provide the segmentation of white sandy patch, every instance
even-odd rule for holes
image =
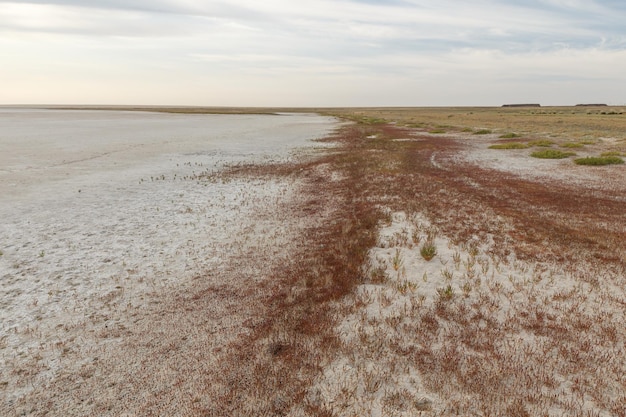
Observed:
[[[468,162],[481,167],[510,173],[526,179],[537,180],[558,180],[575,186],[622,193],[626,192],[626,165],[598,166],[580,166],[573,163],[573,158],[596,156],[608,150],[614,141],[600,139],[597,144],[572,149],[560,148],[557,143],[551,147],[567,152],[572,151],[577,155],[563,159],[544,159],[536,158],[529,156],[533,151],[544,148],[514,149],[489,149],[490,145],[497,143],[499,139],[497,135],[459,135],[454,136],[461,139],[467,146],[466,150],[459,154],[460,158],[455,162]]]
[[[447,329],[440,327],[441,337],[429,335],[429,341],[420,340],[417,329],[424,327],[425,318],[438,302],[444,307],[454,299],[471,309],[477,308],[485,314],[485,319],[477,324],[478,328],[506,327],[508,322],[533,310],[538,301],[547,317],[559,317],[570,307],[584,316],[607,317],[614,325],[624,318],[614,303],[606,303],[617,292],[622,293],[610,273],[601,274],[602,286],[596,285],[597,281],[584,279],[599,270],[567,270],[569,266],[517,260],[513,254],[505,260],[490,254],[489,250],[493,243],[488,236],[476,237],[462,245],[455,245],[431,226],[428,220],[418,213],[390,212],[390,222],[380,229],[377,247],[371,249],[368,272],[373,282],[362,283],[339,310],[349,312],[336,328],[343,345],[343,354],[326,367],[323,375],[310,391],[310,400],[344,415],[395,416],[412,416],[428,410],[435,415],[448,415],[454,411],[443,404],[458,404],[461,409],[480,413],[475,397],[463,394],[453,381],[439,382],[450,395],[444,399],[425,389],[419,369],[410,356],[421,349],[444,355],[447,349],[455,348],[469,356],[477,354],[453,340],[446,340]],[[549,342],[522,327],[501,337],[511,344],[511,361],[523,361],[527,352],[536,352]],[[568,382],[572,375],[560,375],[556,372],[545,376],[550,392],[564,404],[579,396]],[[436,244],[437,254],[431,261],[424,260],[420,252],[421,246],[429,239]],[[607,377],[606,384],[616,388],[623,363]],[[624,346],[622,340],[616,345],[611,345],[606,355],[614,355],[617,361]],[[579,403],[582,410],[598,410],[593,400],[589,396]],[[545,359],[552,370],[559,369],[560,356],[556,354]],[[519,384],[519,391],[531,375],[521,374],[512,385]],[[550,413],[556,415],[570,409],[552,405]],[[451,333],[456,323],[443,321],[437,326],[450,326]],[[616,361],[603,368],[603,372],[616,366]],[[445,366],[445,356],[440,356],[440,366]]]

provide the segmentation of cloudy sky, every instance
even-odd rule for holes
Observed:
[[[626,105],[626,3],[622,0],[155,0],[58,0],[0,1],[0,104],[143,104],[245,106],[395,106],[500,105],[506,103],[534,102],[544,105],[565,105],[592,102]]]

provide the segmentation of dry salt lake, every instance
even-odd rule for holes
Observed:
[[[247,234],[270,235],[279,246],[281,228],[256,222],[254,215],[278,205],[290,195],[290,182],[275,180],[196,181],[191,178],[203,172],[215,172],[236,163],[285,161],[304,149],[322,146],[311,139],[321,138],[338,125],[333,118],[302,114],[258,115],[194,115],[123,111],[57,110],[0,107],[0,347],[0,415],[10,415],[21,407],[24,414],[42,410],[22,399],[53,386],[56,378],[68,371],[68,356],[76,366],[92,360],[103,344],[115,343],[116,337],[86,337],[90,333],[102,331],[124,322],[126,309],[140,307],[148,295],[183,284],[203,273],[219,271],[229,256],[233,243]]]

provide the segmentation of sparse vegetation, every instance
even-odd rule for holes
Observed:
[[[545,149],[547,150],[536,151],[531,153],[531,156],[535,158],[546,159],[565,159],[576,154],[572,152],[565,152],[553,149]]]
[[[624,164],[624,160],[617,156],[590,156],[592,157],[576,158],[574,162],[579,165],[600,166],[609,165]]]
[[[525,149],[529,148],[529,145],[524,143],[514,142],[511,142],[507,143],[496,144],[489,146],[489,149]]]
[[[555,144],[553,143],[555,142],[548,140],[535,140],[535,141],[528,142],[529,146],[542,147],[550,147]]]
[[[601,153],[602,158],[603,157],[618,157],[625,156],[624,153],[617,151],[608,151]]]
[[[423,258],[427,261],[431,260],[436,256],[437,252],[437,248],[433,241],[431,240],[427,240],[429,241],[424,242],[420,249],[420,253]]]
[[[580,148],[584,147],[584,144],[579,142],[567,142],[560,145],[560,146],[564,148]]]
[[[230,174],[245,179],[277,175],[305,180],[307,198],[291,213],[303,220],[315,213],[325,213],[323,219],[306,228],[297,251],[272,271],[272,279],[259,314],[252,314],[246,333],[222,353],[199,350],[183,361],[194,376],[201,378],[191,399],[160,391],[141,403],[142,411],[160,410],[171,402],[189,415],[279,415],[326,416],[380,414],[385,415],[537,415],[622,415],[626,405],[626,363],[621,347],[625,342],[623,277],[626,272],[624,232],[613,226],[622,222],[623,194],[620,190],[605,194],[557,181],[548,183],[449,159],[436,166],[430,160],[437,155],[454,155],[459,141],[445,136],[427,137],[418,141],[394,141],[412,133],[392,125],[363,123],[344,127],[331,139],[339,145],[316,160],[264,169],[256,167],[233,168]],[[239,309],[239,290],[210,287],[192,294],[182,294],[159,324],[170,319],[169,313],[193,323],[189,337],[216,331],[203,321],[211,307],[201,302],[209,291],[230,295]],[[548,112],[534,125],[527,109],[469,112],[461,108],[454,116],[469,125],[503,129],[496,124],[502,114],[515,114],[510,129],[549,131]],[[165,362],[184,343],[173,337],[151,351]],[[423,247],[437,239],[436,260],[426,263],[421,260]],[[194,372],[212,355],[220,355],[219,365],[202,375]],[[434,126],[439,115],[425,110],[427,126]],[[571,133],[572,138],[600,131],[592,122],[587,131]],[[608,130],[618,133],[616,117],[610,118]],[[382,118],[395,120],[390,110],[384,110]],[[155,340],[164,335],[160,329],[154,330]],[[331,182],[329,171],[340,174]],[[530,126],[516,125],[525,119]]]
[[[491,130],[487,129],[480,129],[473,132],[474,135],[482,135],[491,134],[492,132]]]
[[[499,136],[499,138],[508,139],[522,137],[519,134],[510,132],[511,133],[506,133]]]

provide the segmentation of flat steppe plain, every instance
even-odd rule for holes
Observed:
[[[626,408],[626,328],[626,165],[591,166],[575,164],[578,157],[626,156],[626,115],[621,107],[531,107],[527,108],[402,108],[306,109],[350,121],[322,141],[335,145],[302,154],[297,160],[260,164],[242,164],[196,178],[210,183],[269,184],[282,190],[284,198],[249,197],[245,203],[259,218],[228,249],[221,267],[178,286],[159,287],[151,277],[144,277],[152,291],[129,304],[121,286],[99,300],[111,317],[97,315],[61,325],[58,345],[53,345],[60,369],[42,386],[37,382],[52,366],[34,348],[2,374],[0,392],[13,400],[0,404],[7,415],[208,415],[444,416],[453,415],[495,416],[624,416]],[[159,109],[178,112],[284,112],[304,109]],[[576,153],[560,159],[534,158],[531,153],[547,150]],[[17,329],[36,339],[37,329]]]

